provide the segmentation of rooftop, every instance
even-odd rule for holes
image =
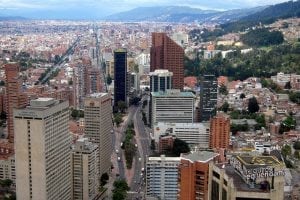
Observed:
[[[108,93],[94,93],[89,95],[91,96],[89,97],[95,98],[99,98],[106,95]]]
[[[191,97],[195,98],[195,95],[191,92],[180,92],[180,90],[168,90],[165,92],[161,92],[163,91],[157,92],[151,92],[151,95],[154,97]]]
[[[117,49],[113,52],[118,52],[116,53],[122,52],[126,53],[128,51],[126,49],[120,48],[118,49]]]
[[[149,157],[148,160],[151,161],[175,161],[179,162],[181,158],[179,157],[165,157],[165,155],[161,155],[160,157]]]
[[[272,166],[281,165],[281,163],[273,156],[237,156],[236,158],[247,168],[254,168],[264,166]]]
[[[208,162],[213,159],[217,156],[220,154],[218,154],[213,152],[207,151],[197,151],[187,154],[183,154],[180,156],[184,159],[187,159],[193,162],[197,161],[200,162]]]

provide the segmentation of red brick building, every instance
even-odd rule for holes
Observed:
[[[209,182],[209,163],[214,161],[219,154],[211,152],[205,151],[198,152],[194,152],[186,155],[182,155],[182,158],[180,162],[179,169],[179,175],[178,186],[179,184],[178,200],[192,200],[197,199],[208,200]]]
[[[150,71],[152,72],[156,70],[157,69],[167,69],[171,72],[173,72],[173,89],[183,89],[184,85],[184,51],[182,47],[180,46],[166,35],[166,33],[152,33],[152,45],[150,53]]]
[[[210,134],[209,147],[213,149],[217,149],[221,148],[228,149],[229,145],[230,135],[230,118],[227,116],[222,114],[218,114],[218,115],[210,119]]]
[[[16,108],[21,108],[26,106],[27,104],[27,95],[21,91],[22,81],[19,76],[19,65],[16,63],[9,63],[5,65],[6,83],[6,98],[7,114],[7,118],[8,138],[10,143],[14,143],[14,135],[13,116],[13,109]]]

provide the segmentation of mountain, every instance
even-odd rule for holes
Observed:
[[[177,20],[181,18],[193,18],[198,15],[205,16],[209,16],[214,13],[218,13],[218,11],[212,10],[204,10],[193,8],[192,8],[185,6],[158,6],[154,7],[140,7],[127,11],[111,15],[105,18],[108,20],[117,21],[172,21]]]
[[[268,7],[262,10],[244,17],[234,22],[225,23],[221,25],[221,28],[226,32],[232,32],[243,31],[253,26],[259,25],[260,23],[265,24],[270,24],[274,22],[279,19],[283,19],[293,17],[300,17],[300,2],[299,0],[297,1],[291,1],[274,5]]]
[[[27,20],[27,18],[16,16],[0,16],[0,21],[16,21],[23,20]]]
[[[202,22],[209,22],[207,21],[216,22],[226,22],[239,19],[246,16],[262,10],[266,7],[259,7],[247,9],[241,9],[225,11],[209,10],[205,10],[183,6],[158,6],[156,7],[139,7],[128,11],[115,14],[106,17],[105,19],[111,21],[145,21],[168,22],[191,22],[195,21]]]
[[[268,22],[272,23],[278,19],[281,19],[293,17],[300,17],[300,1],[298,0],[296,1],[291,1],[274,5],[270,6],[266,8],[261,11],[254,14],[249,15],[241,19],[241,21],[261,21]]]

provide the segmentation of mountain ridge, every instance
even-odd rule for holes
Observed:
[[[141,7],[135,8],[131,10],[110,15],[104,18],[105,20],[112,21],[145,21],[168,22],[194,22],[192,21],[204,22],[208,21],[215,22],[224,22],[229,21],[236,20],[262,10],[266,7],[259,7],[243,9],[237,9],[225,11],[211,10],[206,10],[184,6],[156,6],[154,7]]]

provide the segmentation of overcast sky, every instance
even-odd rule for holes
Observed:
[[[0,15],[5,15],[12,14],[21,16],[24,15],[37,15],[41,14],[48,12],[52,12],[52,16],[59,15],[83,15],[106,16],[117,12],[126,11],[132,9],[136,7],[147,6],[176,5],[183,5],[197,8],[208,9],[224,10],[240,8],[246,8],[259,6],[266,5],[270,5],[278,3],[288,1],[286,0],[0,0]],[[64,14],[61,12],[64,11]]]

